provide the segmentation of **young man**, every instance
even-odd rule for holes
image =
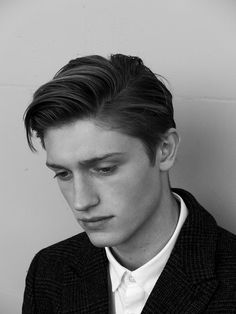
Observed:
[[[118,314],[159,313],[236,313],[236,237],[218,226],[212,216],[200,206],[191,194],[181,189],[171,189],[168,172],[174,163],[179,142],[179,138],[173,117],[172,96],[163,83],[143,63],[139,58],[116,54],[107,59],[99,56],[82,57],[71,61],[56,74],[54,78],[36,91],[32,102],[25,112],[25,123],[29,147],[34,150],[32,136],[35,131],[47,153],[46,165],[54,172],[60,188],[76,219],[85,232],[44,249],[34,257],[27,276],[23,307],[23,314],[82,313],[114,313]]]

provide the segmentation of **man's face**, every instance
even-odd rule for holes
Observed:
[[[122,246],[127,248],[141,239],[148,238],[148,234],[158,230],[153,230],[158,219],[160,205],[163,192],[162,178],[157,157],[156,165],[152,166],[142,143],[139,139],[128,136],[116,131],[100,127],[91,120],[80,120],[74,123],[58,128],[49,129],[46,133],[44,138],[47,155],[47,164],[56,174],[59,186],[65,198],[72,210],[77,221],[87,234],[94,245],[104,247],[104,246],[117,247]]]

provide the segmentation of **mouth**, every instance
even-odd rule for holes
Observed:
[[[86,218],[78,219],[78,221],[81,225],[82,222],[83,227],[86,229],[97,229],[103,227],[107,222],[113,218],[113,216],[98,216],[100,217],[96,217]]]

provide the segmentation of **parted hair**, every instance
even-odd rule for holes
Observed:
[[[27,108],[24,114],[24,120],[27,139],[29,146],[32,151],[36,151],[32,139],[34,134],[40,138],[43,148],[45,148],[44,141],[45,132],[49,129],[63,126],[77,121],[83,119],[90,119],[105,126],[141,140],[151,161],[154,162],[156,148],[162,138],[163,134],[170,128],[175,127],[173,114],[172,95],[163,82],[163,78],[159,75],[155,75],[149,68],[144,65],[142,60],[138,57],[116,54],[111,56],[107,59],[101,56],[94,55],[76,58],[60,69],[51,80],[37,89],[33,96],[33,100]]]

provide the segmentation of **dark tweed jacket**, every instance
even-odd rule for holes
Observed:
[[[183,227],[170,257],[165,267],[145,305],[142,314],[161,313],[174,313],[178,314],[187,313],[236,313],[236,236],[217,226],[213,217],[200,206],[191,194],[183,190],[174,189],[184,200],[187,206],[189,214]],[[104,249],[94,247],[90,242],[84,232],[73,237],[42,250],[35,256],[31,264],[27,275],[23,306],[23,314],[80,314],[85,313],[104,314],[109,313],[109,285],[108,264]]]

